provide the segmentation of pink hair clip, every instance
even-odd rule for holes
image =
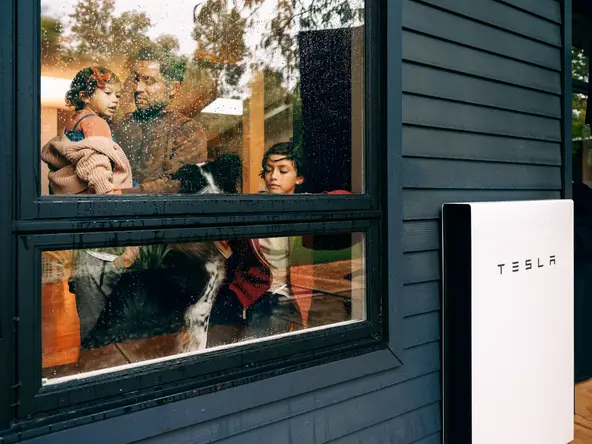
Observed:
[[[101,74],[96,67],[91,67],[93,74],[90,78],[96,81],[97,83],[97,87],[101,88],[101,89],[105,88],[106,84],[111,78],[111,74],[109,73]]]

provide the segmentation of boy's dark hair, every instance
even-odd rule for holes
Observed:
[[[71,83],[70,88],[66,94],[65,100],[67,105],[74,107],[76,111],[83,109],[86,105],[80,96],[80,92],[85,92],[90,98],[98,88],[103,87],[108,84],[120,83],[120,80],[115,73],[108,69],[103,67],[89,67],[83,69],[77,73]]]
[[[184,57],[177,56],[174,54],[155,47],[148,46],[141,49],[138,53],[137,60],[140,61],[155,61],[159,63],[161,73],[167,82],[177,81],[183,83],[187,61]]]
[[[264,178],[267,161],[271,155],[284,155],[287,160],[291,160],[298,176],[305,177],[305,164],[304,157],[300,149],[291,142],[281,142],[274,145],[267,150],[263,156],[262,163],[262,170],[260,174],[260,178]]]

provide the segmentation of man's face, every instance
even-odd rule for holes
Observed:
[[[157,111],[166,108],[171,102],[176,92],[179,82],[167,82],[161,73],[159,61],[139,61],[135,63],[132,73],[132,77],[135,83],[135,89],[134,96],[136,108],[141,112]]]

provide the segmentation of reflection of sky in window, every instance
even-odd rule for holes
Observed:
[[[149,37],[154,38],[164,34],[170,34],[178,38],[180,45],[180,53],[190,55],[195,49],[196,44],[192,37],[193,26],[193,10],[198,3],[203,4],[206,0],[115,0],[115,14],[119,15],[126,11],[145,12],[151,20],[152,26],[148,33]],[[261,42],[261,34],[266,31],[269,21],[274,17],[277,0],[266,0],[253,17],[256,25],[246,30],[246,43],[251,49],[251,53],[255,52],[255,46]],[[41,6],[45,14],[61,19],[65,25],[69,25],[69,17],[79,0],[41,0]],[[353,9],[363,9],[365,0],[334,0],[335,4],[343,2],[348,2]],[[304,0],[298,3],[301,10],[307,10],[314,0]],[[340,27],[339,22],[327,23],[324,27],[331,28]],[[297,32],[298,23],[296,19],[292,32]],[[66,26],[67,34],[70,26]],[[294,11],[298,13],[302,11]]]
[[[115,5],[115,14],[119,16],[122,12],[135,10],[139,12],[145,12],[150,18],[152,26],[148,34],[152,39],[163,34],[171,34],[179,39],[181,53],[190,54],[195,50],[195,42],[191,36],[193,28],[193,9],[198,0],[128,0],[116,0]],[[50,15],[61,19],[64,24],[70,20],[69,15],[73,12],[78,0],[42,0],[41,4],[44,12]]]
[[[226,85],[225,77],[222,77],[222,84],[229,88],[229,95],[236,98],[246,98],[249,93],[248,85],[252,76],[252,69],[257,70],[256,65],[261,65],[282,72],[284,76],[283,83],[289,90],[294,87],[299,77],[298,71],[290,70],[286,72],[287,62],[277,49],[265,48],[262,44],[264,38],[270,34],[270,22],[277,14],[278,0],[265,0],[262,4],[249,11],[244,11],[242,15],[249,16],[249,23],[246,28],[244,37],[249,55],[246,60],[245,72],[235,86]],[[153,40],[162,35],[167,34],[175,36],[178,40],[180,48],[179,52],[190,57],[196,49],[196,43],[192,36],[194,26],[193,13],[196,5],[202,5],[208,0],[115,0],[115,12],[116,17],[127,11],[144,12],[150,18],[151,26],[147,34]],[[70,16],[79,0],[40,0],[43,14],[58,18],[64,26],[64,36],[70,34],[71,21]],[[344,25],[336,15],[316,29],[339,28],[345,26],[359,26],[363,24],[355,19],[350,23]],[[353,10],[361,10],[364,6],[364,0],[325,0],[329,7],[348,3]],[[325,4],[318,0],[299,0],[294,11],[295,17],[300,17],[314,3]],[[296,36],[300,30],[299,19],[294,19],[288,31],[292,36]],[[227,0],[230,7],[236,1],[240,10],[244,3],[240,0]]]

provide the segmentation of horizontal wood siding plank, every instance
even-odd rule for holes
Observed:
[[[413,366],[415,376],[428,374],[428,373],[441,370],[440,363],[440,342],[432,342],[434,343],[429,343],[410,349],[405,352],[405,364],[400,368],[393,371],[401,371],[400,369],[406,365]]]
[[[559,24],[553,23],[535,16],[529,13],[512,8],[505,4],[492,0],[423,0],[424,2],[482,22],[488,23],[492,25],[560,47],[562,43],[561,28]]]
[[[412,252],[438,249],[440,246],[440,224],[436,221],[429,220],[431,221],[422,221],[404,222],[404,252]]]
[[[87,443],[135,442],[142,439],[146,442],[159,443],[167,430],[166,436],[172,436],[184,429],[190,431],[205,423],[209,424],[206,428],[210,430],[224,417],[232,424],[232,419],[246,412],[252,412],[262,408],[264,413],[268,405],[272,405],[280,418],[284,415],[291,416],[293,406],[283,409],[277,408],[290,399],[310,399],[309,405],[317,408],[323,405],[320,395],[330,387],[341,387],[343,400],[356,393],[354,381],[359,381],[363,384],[367,376],[369,384],[362,392],[377,390],[387,384],[395,384],[420,375],[436,371],[441,367],[434,350],[430,346],[413,349],[413,357],[406,355],[407,365],[399,367],[400,371],[393,371],[393,363],[397,360],[389,350],[382,350],[297,371],[244,384],[228,389],[176,401],[174,409],[147,408],[133,411],[127,414],[109,418],[108,427],[100,420],[29,440],[27,444],[60,444],[80,441],[79,436],[97,437],[101,439]],[[129,427],[130,423],[142,424],[143,428]],[[383,380],[371,379],[382,374]],[[332,397],[330,390],[326,394]],[[350,393],[346,388],[353,388]],[[190,440],[184,442],[195,442]]]
[[[436,311],[441,309],[441,281],[433,281],[424,283],[407,285],[403,286],[403,293],[402,312],[404,316],[409,316]]]
[[[405,188],[462,189],[478,188],[483,189],[517,189],[530,190],[534,189],[555,190],[561,190],[561,167],[502,163],[477,162],[418,158],[404,158],[402,165],[402,183]]]
[[[439,357],[440,349],[439,343],[432,343],[410,349],[405,354],[405,365],[395,370],[390,370],[321,389],[317,391],[284,399],[257,407],[240,411],[235,414],[204,421],[195,420],[195,425],[155,436],[141,442],[145,444],[157,444],[161,442],[173,442],[177,444],[202,444],[214,442],[235,436],[274,423],[283,421],[295,416],[340,403],[367,393],[371,393],[403,382],[409,379],[439,371],[441,367]],[[204,399],[205,410],[201,412],[180,410],[179,414],[200,418],[208,416],[214,405],[210,400]],[[347,365],[347,361],[341,361],[340,365]]]
[[[514,60],[422,35],[408,31],[403,31],[403,38],[402,47],[404,60],[419,63],[516,85],[561,95],[561,82],[560,73]]]
[[[440,323],[441,313],[438,311],[405,318],[403,321],[406,334],[405,333],[404,343],[405,349],[440,340],[441,334],[441,321]]]
[[[536,141],[530,140],[446,130],[413,126],[404,126],[403,131],[403,155],[408,156],[447,159],[458,159],[535,164],[561,166],[561,144],[554,142]]]
[[[561,2],[553,0],[497,0],[501,3],[511,5],[539,16],[560,24],[562,15],[561,12]]]
[[[535,116],[472,105],[412,95],[404,93],[402,102],[403,110],[403,123],[408,124],[455,130],[516,137],[555,142],[561,142],[561,125],[558,119]]]
[[[442,442],[442,434],[439,432],[436,433],[427,437],[414,442],[408,444],[441,444]]]
[[[403,4],[403,27],[412,30],[471,47],[500,55],[535,64],[557,71],[561,71],[561,53],[560,49],[486,25],[410,0],[405,0]]]
[[[433,403],[398,417],[356,432],[347,436],[330,442],[332,444],[395,444],[415,442],[422,439],[435,434],[441,430],[441,408],[439,403]]]
[[[488,80],[481,79],[410,63],[403,63],[403,91],[438,98],[459,101],[471,104],[482,105],[550,117],[561,118],[561,104],[559,96],[535,91]]]
[[[429,252],[407,253],[404,256],[403,268],[404,272],[403,276],[404,284],[409,284],[433,281],[440,279],[440,253],[437,251],[433,251]]]
[[[561,199],[561,191],[537,190],[418,190],[403,190],[403,214],[405,220],[430,219],[439,219],[441,214],[441,205],[448,202],[464,202],[497,201],[532,200]]]
[[[423,407],[440,400],[440,373],[432,373],[406,382],[346,401],[340,404],[306,414],[293,417],[288,420],[266,426],[220,441],[221,444],[268,443],[280,444],[307,443],[321,444],[342,438],[350,434]],[[402,442],[410,442],[409,438]]]

